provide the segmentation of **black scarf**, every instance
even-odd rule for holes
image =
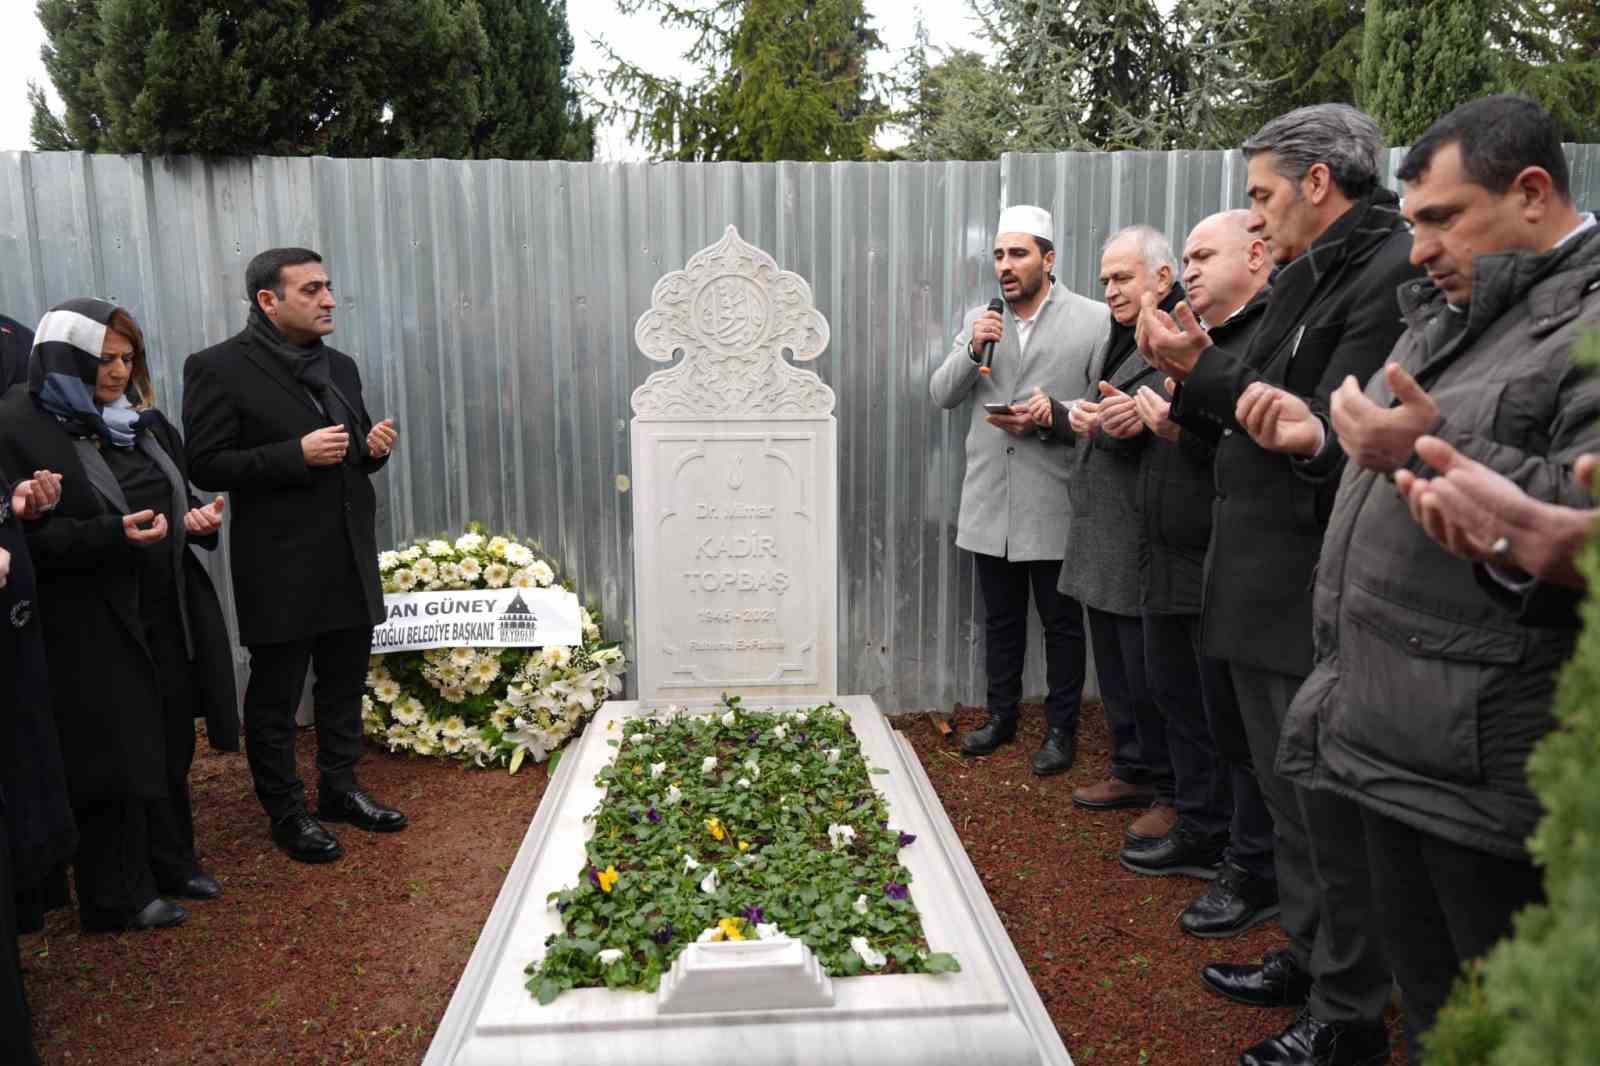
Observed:
[[[1113,317],[1106,357],[1101,373],[1101,379],[1109,382],[1122,363],[1137,350],[1136,326],[1124,326]],[[1171,288],[1158,304],[1159,309],[1171,314],[1176,305],[1186,297],[1181,283],[1174,281]]]
[[[352,411],[332,381],[327,349],[319,339],[308,346],[295,345],[287,339],[267,317],[257,304],[253,304],[250,311],[247,328],[255,342],[280,361],[307,392],[331,423],[344,425],[349,436],[349,445],[345,457],[346,462],[356,466],[365,452],[365,441],[361,436]]]

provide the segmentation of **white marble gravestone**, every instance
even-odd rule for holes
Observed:
[[[1073,1066],[1064,1046],[914,751],[867,696],[836,696],[836,463],[832,392],[812,373],[787,362],[814,359],[828,343],[828,325],[812,306],[809,286],[728,229],[724,238],[660,281],[635,333],[645,354],[677,364],[655,373],[634,393],[633,464],[639,701],[606,703],[559,763],[424,1060],[425,1066],[525,1066],[587,1063],[636,1066]],[[930,950],[955,954],[962,970],[946,974],[891,974],[830,979],[801,942],[696,943],[679,955],[657,994],[578,988],[541,1007],[527,990],[524,970],[561,922],[546,900],[578,878],[591,828],[585,819],[604,797],[595,777],[611,760],[622,720],[672,704],[708,703],[727,690],[755,709],[835,701],[846,711],[894,826],[920,839],[900,852]]]
[[[647,357],[677,365],[655,373],[633,393],[632,445],[636,607],[635,672],[641,702],[691,704],[715,701],[724,691],[738,691],[748,699],[819,700],[836,695],[836,479],[834,393],[811,371],[794,368],[784,357],[806,362],[820,355],[830,338],[827,323],[813,305],[809,284],[742,239],[731,225],[720,241],[692,256],[684,270],[668,273],[653,287],[652,306],[636,323],[636,340]]]

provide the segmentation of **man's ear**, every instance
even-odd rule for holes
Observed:
[[[257,305],[270,319],[276,309],[277,299],[276,293],[266,288],[257,291],[254,298]]]
[[[1301,182],[1303,195],[1315,205],[1320,206],[1325,202],[1334,187],[1330,169],[1325,163],[1317,162],[1310,167]]]
[[[1512,194],[1518,197],[1518,203],[1524,218],[1527,222],[1536,223],[1542,220],[1559,199],[1552,176],[1542,167],[1530,166],[1523,169],[1513,180],[1511,187]]]

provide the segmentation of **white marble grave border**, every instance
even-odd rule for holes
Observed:
[[[546,904],[547,893],[572,885],[584,861],[589,827],[584,818],[603,796],[593,779],[616,751],[605,740],[620,738],[623,719],[651,713],[634,701],[607,703],[562,759],[517,854],[427,1053],[423,1066],[516,1066],[594,1062],[612,1066],[711,1066],[716,1063],[932,1066],[943,1063],[992,1066],[1072,1066],[1071,1059],[909,742],[894,732],[869,696],[844,696],[835,701],[848,713],[868,765],[889,770],[869,778],[887,800],[891,826],[919,837],[899,855],[911,874],[911,888],[931,950],[956,953],[963,970],[953,975],[896,974],[837,979],[833,1007],[658,1014],[654,994],[596,989],[570,990],[548,1006],[540,1006],[525,989],[525,964],[542,955],[544,938],[559,928],[559,917]],[[810,705],[771,703],[774,708]]]

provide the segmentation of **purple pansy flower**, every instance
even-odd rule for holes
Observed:
[[[673,936],[673,927],[671,921],[665,923],[652,934],[652,938],[658,945],[665,945],[671,941]]]
[[[886,897],[892,900],[906,900],[908,893],[908,889],[906,885],[891,881],[885,884],[884,889],[884,893]]]
[[[763,907],[752,905],[743,909],[742,915],[748,922],[754,925],[764,923],[765,917]]]
[[[917,839],[916,835],[900,831],[898,838],[898,847],[902,848],[910,845]]]
[[[752,729],[747,736],[747,743],[754,745],[759,741],[759,730]]]
[[[595,888],[600,888],[599,872],[597,868],[591,866],[588,872],[588,879]]]
[[[662,819],[658,811],[652,805],[647,811],[645,816],[651,824],[659,824]]]

